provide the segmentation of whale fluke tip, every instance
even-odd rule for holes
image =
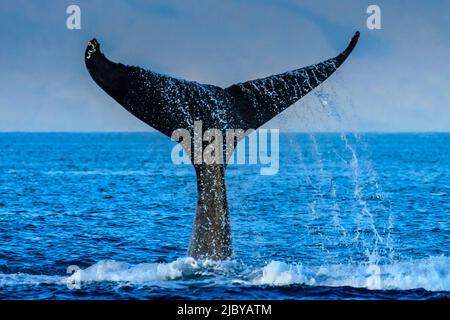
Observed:
[[[88,41],[88,45],[94,44],[98,44],[98,42],[96,38],[92,38],[92,39]]]
[[[354,45],[352,46],[356,45],[357,41],[358,41],[360,36],[360,32],[358,31],[356,31],[352,38],[350,42],[350,45]]]
[[[91,59],[92,55],[96,52],[100,51],[100,45],[96,38],[94,38],[89,41],[88,41],[85,54],[85,59],[87,60]]]
[[[360,34],[359,30],[358,32],[357,30],[352,38],[351,42],[355,42],[355,45],[358,40],[359,40]]]
[[[358,41],[360,36],[360,32],[358,31],[356,31],[351,40],[347,48],[337,57],[340,62],[342,63],[348,55],[352,52]]]

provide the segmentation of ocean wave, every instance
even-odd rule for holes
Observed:
[[[67,277],[62,276],[40,275],[36,275],[24,273],[17,273],[13,274],[0,274],[0,287],[15,286],[33,286],[47,284],[58,284],[63,285],[67,283]]]
[[[112,260],[103,260],[83,270],[77,271],[70,277],[74,279],[78,278],[83,282],[93,282],[102,281],[125,282],[137,284],[158,281],[177,280],[202,268],[204,266],[192,258],[180,258],[175,261],[168,263],[144,263],[133,265],[124,262],[120,262]]]
[[[322,266],[315,268],[307,268],[301,265],[294,265],[274,260],[261,269],[261,275],[253,280],[253,284],[280,286],[299,284],[311,286],[338,287],[347,287],[364,288],[374,290],[399,290],[422,289],[429,291],[450,291],[450,257],[440,256],[425,259],[399,262],[388,265],[334,265]]]
[[[404,261],[386,265],[326,265],[315,267],[307,267],[301,264],[290,264],[279,261],[272,261],[262,267],[255,267],[241,264],[235,261],[216,262],[208,260],[197,260],[190,258],[180,258],[170,263],[143,263],[134,265],[124,262],[109,260],[103,260],[85,269],[78,270],[69,276],[34,275],[22,273],[12,274],[0,274],[0,287],[10,286],[52,284],[61,285],[78,282],[83,283],[106,282],[125,283],[131,285],[153,285],[164,286],[164,282],[172,287],[175,282],[189,284],[197,281],[206,282],[210,285],[226,283],[231,286],[237,284],[251,286],[289,286],[296,285],[328,287],[349,287],[382,290],[399,290],[422,289],[429,291],[450,291],[450,257],[438,256],[419,260]]]

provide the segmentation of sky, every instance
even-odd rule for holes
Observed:
[[[181,78],[225,87],[231,84],[299,68],[331,58],[344,49],[355,30],[361,31],[360,42],[346,63],[318,89],[327,94],[347,120],[330,119],[320,107],[315,94],[310,94],[272,121],[269,126],[291,131],[328,130],[401,132],[406,131],[450,131],[450,15],[450,1],[334,0],[301,1],[297,0],[196,0],[61,1],[1,0],[0,8],[0,131],[147,131],[152,129],[132,116],[102,91],[89,76],[84,65],[84,51],[88,40],[94,37],[98,39],[106,56],[112,60]],[[74,3],[81,8],[81,30],[68,30],[66,26],[66,8]],[[367,8],[372,3],[381,8],[381,30],[369,30],[366,26]]]

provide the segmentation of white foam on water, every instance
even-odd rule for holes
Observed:
[[[133,284],[153,284],[156,282],[160,282],[185,279],[191,279],[195,276],[217,276],[228,273],[228,270],[233,267],[236,263],[232,261],[217,262],[209,260],[196,260],[192,258],[181,258],[169,263],[143,263],[134,265],[126,262],[111,260],[102,260],[85,269],[79,269],[67,276],[36,275],[23,273],[9,274],[0,274],[0,288],[6,286],[30,285],[51,284],[63,284],[81,282],[81,283],[92,282],[103,282],[107,281],[120,283],[121,282]]]
[[[144,263],[135,265],[131,265],[125,262],[120,262],[111,260],[99,261],[94,265],[83,270],[77,271],[71,278],[79,277],[82,282],[108,281],[119,282],[141,283],[150,281],[163,280],[174,280],[182,277],[182,263],[178,260],[174,262],[166,264],[160,263]]]
[[[284,286],[294,284],[301,284],[314,285],[316,281],[312,278],[308,278],[304,272],[302,265],[292,265],[277,261],[272,261],[262,269],[262,276],[252,281],[253,284],[267,285]]]
[[[340,287],[350,286],[348,287],[384,290],[395,290],[424,289],[428,291],[450,291],[450,257],[440,256],[425,259],[399,262],[388,265],[336,265],[322,266],[308,269],[301,266],[287,264],[283,262],[273,261],[263,267],[260,273],[261,275],[252,281],[253,284],[260,284],[278,286],[282,286],[296,284],[301,284],[313,286]]]
[[[36,275],[23,273],[17,273],[13,274],[0,274],[0,288],[10,286],[29,286],[47,284],[60,284],[62,285],[66,283],[67,277],[61,276],[40,275]]]
[[[196,260],[192,258],[181,258],[169,263],[143,263],[134,265],[124,262],[109,260],[103,260],[83,270],[76,271],[70,278],[79,278],[81,282],[99,282],[104,281],[121,282],[125,282],[137,284],[143,284],[155,281],[166,281],[175,280],[192,277],[194,275],[198,275],[203,276],[215,271],[219,271],[226,263],[216,262],[209,260]]]
[[[253,285],[283,286],[298,285],[333,287],[349,287],[384,290],[399,290],[418,289],[422,288],[428,291],[445,291],[450,292],[450,257],[442,256],[437,256],[419,260],[404,261],[388,265],[327,265],[315,267],[306,267],[300,264],[290,264],[278,261],[272,261],[263,267],[258,268],[241,265],[237,261],[217,262],[207,260],[203,261],[197,261],[191,258],[181,258],[169,263],[144,263],[133,265],[128,263],[111,260],[103,260],[85,269],[79,270],[70,276],[50,275],[35,275],[22,273],[12,274],[0,274],[0,288],[10,286],[36,286],[45,284],[66,285],[78,280],[82,283],[108,282],[123,283],[130,285],[151,285],[164,286],[164,284],[172,286],[181,281],[189,283],[199,281],[206,282],[218,286],[238,284]]]

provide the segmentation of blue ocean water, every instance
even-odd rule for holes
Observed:
[[[168,298],[207,299],[422,299],[450,297],[450,134],[301,134],[285,133],[280,135],[280,166],[278,175],[261,176],[259,165],[233,165],[227,169],[227,183],[232,222],[234,258],[226,262],[198,261],[186,257],[196,203],[196,180],[193,168],[187,165],[174,165],[169,157],[174,143],[159,133],[102,133],[96,134],[46,133],[2,133],[0,140],[0,299],[145,299]],[[66,268],[74,264],[81,269],[69,277]],[[79,280],[80,289],[70,286]]]

